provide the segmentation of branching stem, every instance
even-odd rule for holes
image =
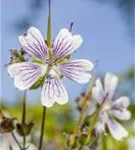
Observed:
[[[90,83],[85,96],[84,95],[83,102],[84,100],[82,107],[79,118],[77,122],[77,126],[74,131],[74,138],[73,144],[74,146],[74,142],[75,144],[77,139],[78,140],[77,138],[79,133],[79,131],[83,123],[85,115],[85,112],[88,106],[88,103],[92,102],[91,101],[91,93],[95,78],[95,74],[94,72],[93,77]]]

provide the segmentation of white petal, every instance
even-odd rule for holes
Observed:
[[[130,136],[132,137],[129,137],[127,143],[128,141],[128,150],[135,150],[135,136]]]
[[[19,40],[21,45],[26,52],[33,57],[40,58],[38,59],[45,60],[46,57],[47,59],[48,54],[48,50],[47,45],[46,45],[43,37],[38,29],[34,27],[30,27],[27,33],[21,36],[19,36]]]
[[[26,150],[37,150],[37,148],[34,144],[28,143],[27,143],[26,147],[28,147],[28,149]]]
[[[118,109],[113,109],[112,114],[117,118],[121,120],[129,120],[131,117],[131,112],[125,109],[122,110]]]
[[[117,76],[111,73],[107,73],[105,77],[104,83],[106,95],[108,92],[108,99],[111,100],[113,98],[114,94],[115,91],[117,86],[118,82],[119,81]]]
[[[61,74],[62,74],[70,79],[75,81],[79,83],[87,83],[90,79],[92,77],[90,73],[90,72],[93,68],[94,65],[89,60],[81,59],[79,60],[73,60],[71,61],[60,65],[59,67]]]
[[[109,119],[108,117],[107,126],[108,124],[108,128],[112,136],[117,140],[122,140],[123,138],[128,136],[128,133],[124,127],[111,117]]]
[[[26,90],[30,88],[41,76],[45,74],[47,68],[48,67],[44,65],[44,66],[39,64],[27,62],[22,62],[24,63],[19,63],[13,64],[9,66],[8,67],[8,72],[13,79],[14,77],[14,81],[15,87],[16,87],[20,90]]]
[[[37,147],[33,144],[27,142],[26,144],[27,150],[37,150]],[[20,150],[20,149],[17,144],[13,144],[11,145],[13,150]],[[4,150],[9,150],[7,149],[1,149]]]
[[[114,101],[113,100],[112,107],[120,108],[121,107],[127,108],[128,107],[130,103],[130,99],[128,97],[124,96],[122,97],[121,97],[117,99]]]
[[[122,120],[129,120],[131,118],[131,114],[127,109],[128,105],[129,107],[130,102],[129,98],[124,96],[125,97],[121,97],[113,102],[112,105],[111,109],[114,116],[119,119]]]
[[[68,95],[61,80],[56,77],[54,77],[50,75],[49,75],[46,80],[43,86],[42,93],[41,92],[41,97],[42,105],[46,106],[47,107],[52,107],[55,102],[57,102],[57,103],[62,105],[67,103],[68,101]]]
[[[106,129],[105,131],[106,127],[106,122],[108,118],[108,115],[106,111],[101,111],[99,114],[99,120],[96,125],[96,128],[95,128],[98,133],[101,134],[103,133],[106,134]]]
[[[106,132],[105,129],[105,121],[104,120],[100,120],[96,125],[96,127],[95,128],[97,133],[101,134]]]
[[[100,78],[98,78],[95,83],[95,86],[101,90],[103,91],[103,86]]]
[[[53,44],[54,54],[55,57],[58,58],[62,58],[67,56],[71,54],[77,50],[81,45],[83,41],[82,37],[79,35],[72,35],[72,33],[67,30],[69,29],[64,29],[66,28],[62,29],[61,29],[55,40]]]
[[[96,99],[96,103],[97,101],[100,105],[101,104],[103,99],[105,95],[105,94],[102,84],[101,80],[98,78],[95,83],[95,85],[92,90],[92,96],[95,101]]]

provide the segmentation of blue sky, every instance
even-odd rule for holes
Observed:
[[[127,35],[126,25],[122,19],[118,10],[110,4],[106,5],[103,5],[99,3],[87,0],[70,0],[66,1],[60,0],[55,1],[52,0],[52,15],[53,39],[62,27],[69,27],[70,22],[74,22],[73,32],[81,34],[84,40],[82,47],[74,54],[73,58],[83,58],[88,59],[94,62],[99,61],[96,71],[104,74],[107,72],[112,72],[119,73],[124,71],[133,64],[134,54],[133,46],[130,41]],[[1,82],[1,89],[0,97],[7,103],[11,104],[22,94],[19,90],[15,88],[13,84],[13,80],[9,77],[6,70],[3,66],[8,62],[10,56],[9,49],[14,48],[19,48],[18,37],[22,33],[14,31],[12,24],[17,18],[21,17],[27,13],[28,9],[28,2],[24,3],[24,0],[2,0],[2,6],[0,31],[1,35],[1,49],[0,53],[1,59],[1,72],[2,74],[0,84]],[[38,27],[44,35],[46,35],[47,15],[47,9],[42,9],[31,25]],[[67,79],[64,79],[64,82],[71,99],[74,99],[85,87],[85,85],[80,85],[76,83],[72,82]],[[34,103],[40,96],[40,90],[35,91],[31,91],[29,94],[29,101]]]

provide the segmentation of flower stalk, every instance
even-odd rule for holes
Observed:
[[[43,106],[42,121],[41,126],[41,130],[40,137],[39,146],[38,150],[41,150],[42,148],[44,133],[45,126],[46,112],[46,108],[47,107]],[[47,36],[47,40],[48,48],[51,48],[51,0],[48,0],[49,6],[48,22]],[[51,68],[48,67],[48,69],[46,73],[46,75],[49,73]],[[50,53],[51,56],[51,50],[49,51]],[[45,79],[46,81],[46,78]]]
[[[49,10],[48,19],[48,23],[47,36],[47,43],[49,48],[51,48],[51,0],[47,1],[49,2]]]
[[[41,150],[42,148],[43,138],[44,134],[45,122],[46,111],[46,107],[44,105],[43,108],[43,113],[42,118],[41,131],[40,139],[39,146],[38,150]]]
[[[93,77],[90,83],[87,91],[85,97],[84,95],[83,102],[84,100],[82,107],[79,118],[77,122],[77,127],[75,129],[73,134],[75,135],[73,137],[75,138],[72,139],[73,141],[71,145],[71,150],[72,148],[72,146],[76,143],[78,139],[79,131],[81,127],[82,126],[84,121],[85,115],[86,110],[89,105],[91,101],[91,92],[94,84],[95,76],[95,72],[93,76]]]
[[[24,91],[24,93],[22,105],[22,125],[25,126],[26,116],[26,99],[27,91]],[[26,136],[27,135],[23,134],[23,150],[25,150],[26,140]]]

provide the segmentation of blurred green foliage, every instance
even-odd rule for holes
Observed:
[[[64,147],[63,143],[65,143],[66,137],[67,136],[63,133],[65,132],[69,133],[73,131],[75,124],[74,120],[73,111],[70,105],[66,104],[68,105],[61,106],[57,105],[52,108],[47,109],[46,121],[45,128],[46,128],[45,133],[45,139],[48,143],[51,141],[53,141],[57,143],[57,146],[60,146],[60,148]],[[30,121],[34,121],[34,128],[32,132],[32,135],[36,135],[39,134],[41,124],[42,112],[42,106],[27,106],[27,115],[26,122],[29,123]],[[21,116],[22,110],[21,105],[19,105],[15,107],[9,107],[5,106],[1,107],[12,116],[13,116],[17,117],[17,121],[20,122],[21,120]]]
[[[70,133],[74,130],[75,124],[75,117],[73,108],[69,105],[59,106],[57,105],[52,108],[47,109],[46,123],[45,137],[46,143],[48,144],[51,142],[53,145],[55,142],[55,148],[56,146],[59,150],[63,150],[63,149],[65,146],[66,138],[66,134],[63,133]],[[98,149],[101,150],[127,150],[127,138],[120,142],[115,140],[108,134],[108,135],[99,140],[99,145]],[[38,134],[40,130],[40,124],[42,116],[42,107],[40,106],[27,106],[27,123],[29,123],[32,119],[34,122],[34,128],[32,131],[32,135],[34,136],[38,135]],[[125,124],[124,125],[129,132],[129,136],[135,136],[135,132],[133,128],[133,119],[135,122],[135,105],[131,105],[129,109],[131,110],[132,116],[132,120],[125,122]],[[21,106],[12,107],[2,106],[3,110],[5,110],[5,112],[7,112],[12,116],[17,117],[17,121],[21,121]],[[48,150],[50,150],[49,147]]]

